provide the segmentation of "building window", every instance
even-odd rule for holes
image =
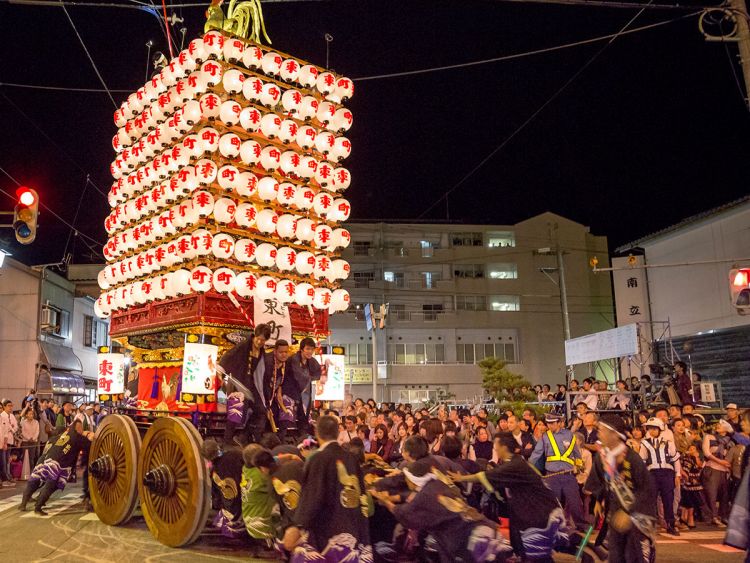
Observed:
[[[372,364],[372,343],[355,343],[346,345],[347,356],[346,360],[348,365],[367,365]]]
[[[443,304],[423,304],[422,307],[424,319],[426,321],[437,321],[438,316],[444,311]]]
[[[426,348],[425,344],[388,344],[388,352],[389,360],[394,364],[416,365],[427,363],[426,352]]]
[[[457,278],[484,278],[484,264],[456,264],[454,267],[454,276]]]
[[[457,343],[457,363],[473,364],[475,360],[474,359],[474,344],[469,344]]]
[[[384,271],[384,279],[385,281],[393,284],[397,287],[403,288],[405,280],[404,273],[402,272]]]
[[[374,280],[374,272],[354,272],[353,277],[355,284],[355,288],[369,288],[369,282]]]
[[[488,357],[494,357],[512,363],[516,363],[516,352],[514,343],[498,343],[494,344],[490,343],[468,344],[458,343],[456,353],[457,363],[473,364],[479,362]]]
[[[68,311],[47,305],[42,308],[42,330],[47,333],[63,338],[69,338],[70,322],[70,312]]]
[[[486,297],[479,295],[456,295],[456,310],[477,311],[486,311]]]
[[[445,355],[444,344],[440,343],[429,343],[425,345],[426,357],[426,363],[445,363]]]
[[[490,297],[490,310],[503,312],[510,311],[520,311],[520,298],[516,295],[494,295]]]
[[[84,321],[83,344],[85,347],[96,348],[108,345],[108,335],[107,324],[98,320],[92,316],[84,315]]]
[[[434,253],[434,246],[432,242],[423,240],[420,241],[421,253],[422,257],[432,257]]]
[[[389,306],[388,314],[396,319],[396,320],[403,321],[409,320],[410,316],[406,309],[405,304],[398,304],[391,303]]]
[[[370,253],[371,243],[370,241],[354,241],[354,256],[369,256]]]
[[[430,289],[435,288],[436,282],[442,280],[442,272],[420,272],[423,279],[423,287]]]
[[[515,247],[515,236],[513,232],[507,231],[509,232],[493,232],[488,234],[488,245],[490,248],[507,247]]]
[[[483,234],[480,232],[457,232],[452,234],[451,242],[453,246],[483,246]]]
[[[489,277],[492,279],[517,279],[517,264],[513,263],[498,263],[489,265]]]

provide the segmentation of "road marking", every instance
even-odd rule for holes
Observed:
[[[701,531],[699,532],[681,532],[680,539],[685,540],[723,540],[725,536],[725,531]],[[673,537],[666,533],[659,534],[664,537],[668,538]]]
[[[29,512],[20,517],[27,518],[48,519],[63,512],[74,505],[81,503],[80,495],[76,493],[71,493],[50,501],[44,508],[45,512],[48,512],[47,517],[33,512]]]
[[[700,544],[701,547],[707,548],[716,551],[724,553],[743,553],[744,551],[726,545],[720,544]]]
[[[22,498],[22,494],[19,494],[0,500],[0,513],[19,504]]]
[[[80,518],[79,520],[82,521],[99,521],[99,519],[96,513],[90,512],[92,513],[88,513]]]
[[[690,543],[686,540],[657,540],[656,543],[659,544],[685,544]]]

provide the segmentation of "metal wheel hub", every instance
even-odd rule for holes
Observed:
[[[89,467],[90,474],[99,481],[107,483],[113,482],[117,473],[115,462],[111,455],[105,454],[92,462]]]
[[[148,471],[143,478],[143,484],[154,494],[164,497],[168,497],[174,494],[177,486],[174,473],[171,468],[163,464]]]

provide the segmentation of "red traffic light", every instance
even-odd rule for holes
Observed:
[[[36,201],[36,196],[33,191],[29,188],[21,186],[16,191],[19,203],[25,206],[29,207],[33,205]]]
[[[750,270],[746,269],[737,271],[735,275],[734,274],[733,285],[736,287],[747,287],[750,283],[749,284],[750,278]]]

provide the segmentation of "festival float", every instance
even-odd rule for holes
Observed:
[[[345,195],[352,177],[343,164],[352,147],[346,133],[352,125],[352,112],[344,106],[353,94],[353,81],[269,46],[258,0],[230,3],[225,15],[218,0],[208,8],[204,36],[194,39],[145,84],[125,100],[113,116],[117,130],[112,142],[116,155],[111,170],[114,180],[108,196],[111,211],[104,221],[109,238],[103,252],[107,262],[98,279],[102,292],[95,305],[98,316],[110,319],[110,338],[126,352],[99,355],[99,394],[101,400],[118,402],[125,397],[125,363],[131,361],[129,380],[137,381],[137,390],[119,413],[105,417],[89,455],[92,503],[99,518],[110,526],[128,522],[138,504],[153,535],[165,545],[182,546],[195,541],[205,526],[210,506],[210,481],[199,452],[203,437],[222,422],[223,413],[217,413],[216,361],[260,322],[272,324],[273,337],[294,341],[310,335],[318,341],[328,335],[328,315],[348,309],[349,293],[338,286],[351,270],[339,253],[350,244],[350,234],[343,226],[352,209]]]

